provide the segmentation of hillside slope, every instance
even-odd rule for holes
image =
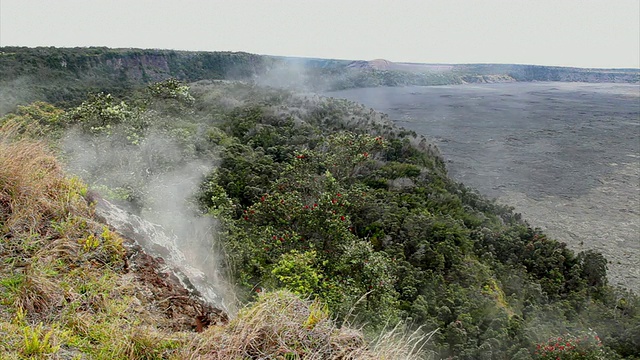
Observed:
[[[276,292],[262,295],[253,306],[242,309],[235,319],[229,321],[227,315],[205,303],[182,285],[166,267],[163,259],[150,256],[134,240],[122,237],[94,218],[92,201],[96,200],[78,178],[66,176],[46,143],[25,137],[35,126],[9,120],[0,126],[0,256],[3,260],[0,269],[0,359],[182,359],[186,358],[223,359],[252,356],[283,356],[296,359],[299,355],[327,359],[356,359],[411,358],[411,347],[422,338],[402,338],[402,333],[393,334],[370,345],[360,332],[347,327],[337,328],[319,303],[307,301],[287,292]]]
[[[39,100],[61,105],[76,104],[89,92],[105,91],[117,95],[122,95],[134,88],[138,88],[155,81],[165,80],[171,77],[192,81],[203,79],[250,79],[258,74],[263,73],[274,60],[268,57],[239,52],[192,52],[165,50],[121,49],[99,48],[61,48],[47,47],[35,48],[13,47],[1,47],[0,52],[0,104],[0,114],[4,114],[18,104],[24,104]]]

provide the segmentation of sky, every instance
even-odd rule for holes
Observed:
[[[383,59],[402,62],[445,63],[510,63],[603,68],[640,68],[640,0],[371,0],[83,0],[0,0],[0,46],[45,46],[70,47],[103,46],[121,48],[150,48],[207,51],[244,51],[258,54],[360,60]]]

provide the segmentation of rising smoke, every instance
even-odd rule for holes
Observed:
[[[226,283],[222,265],[225,258],[217,243],[218,223],[216,219],[198,214],[193,199],[201,181],[216,165],[211,161],[207,162],[186,155],[177,142],[163,134],[150,132],[136,145],[123,145],[111,135],[94,136],[78,131],[67,133],[63,141],[63,152],[69,171],[81,177],[103,196],[145,220],[160,226],[182,254],[178,258],[184,258],[188,266],[196,269],[204,275],[206,281],[191,279],[205,299],[232,314],[235,310],[235,293],[232,287]],[[211,291],[215,292],[215,296],[206,296]],[[175,248],[170,243],[166,248]],[[179,267],[185,264],[174,264]]]
[[[34,93],[32,84],[33,82],[31,77],[27,76],[23,76],[9,81],[3,81],[0,85],[0,116],[3,116],[15,110],[18,105],[26,105],[34,101],[38,100],[38,96]]]

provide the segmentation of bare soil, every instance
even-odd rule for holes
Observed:
[[[172,272],[167,270],[163,259],[149,255],[133,240],[125,238],[126,243],[128,272],[134,279],[138,299],[144,299],[143,306],[152,313],[160,315],[156,326],[174,331],[195,331],[199,332],[211,325],[227,324],[228,320],[227,314],[223,311],[202,300],[202,298],[193,295]]]
[[[199,291],[192,281],[198,281],[199,273],[186,265],[177,267],[173,260],[179,255],[179,251],[171,247],[170,238],[160,231],[161,229],[101,198],[91,191],[89,200],[95,204],[95,217],[123,237],[126,251],[126,276],[130,277],[135,285],[137,298],[141,300],[141,306],[151,313],[158,315],[156,326],[177,331],[202,331],[210,325],[220,325],[228,322],[228,316],[225,311],[215,306],[209,297]]]
[[[576,251],[594,249],[603,253],[609,261],[609,277],[611,282],[640,292],[640,84],[603,84],[540,82],[536,83],[512,83],[419,87],[352,89],[325,94],[356,101],[388,114],[396,124],[424,135],[437,144],[447,162],[450,175],[487,196],[514,207],[533,226],[542,228],[553,237],[566,243]]]

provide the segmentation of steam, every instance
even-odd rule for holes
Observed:
[[[0,86],[0,116],[3,116],[15,110],[18,105],[25,105],[38,99],[38,97],[32,90],[28,90],[32,87],[32,82],[30,77],[24,76],[8,81],[3,81]]]
[[[204,177],[213,169],[212,165],[196,160],[156,177],[148,184],[147,191],[146,205],[141,212],[141,217],[153,223],[160,224],[177,239],[177,247],[184,255],[186,263],[202,272],[205,276],[204,283],[191,279],[198,288],[214,288],[216,295],[223,301],[215,305],[222,306],[227,312],[232,311],[235,300],[233,289],[226,281],[221,265],[225,259],[219,246],[218,235],[219,224],[217,220],[208,216],[199,216],[191,200]]]
[[[187,274],[194,274],[188,267],[203,275],[203,279],[189,279],[207,301],[229,312],[234,311],[235,298],[233,287],[226,284],[221,264],[224,260],[222,253],[217,247],[218,221],[211,217],[199,216],[192,200],[203,177],[214,168],[215,164],[198,159],[185,153],[176,141],[161,133],[151,132],[141,139],[139,145],[124,145],[115,135],[92,136],[77,131],[68,133],[63,140],[63,151],[69,171],[81,177],[105,197],[117,200],[129,200],[129,207],[125,201],[120,201],[123,207],[147,221],[161,226],[169,244],[161,244],[168,249],[176,249],[181,253],[175,259],[185,259],[186,264],[173,264]],[[145,250],[153,253],[152,249]]]
[[[259,76],[255,81],[257,85],[285,89],[303,91],[308,91],[312,89],[308,86],[310,79],[307,67],[302,63],[293,61],[277,64]]]
[[[300,93],[318,93],[326,91],[332,88],[339,79],[332,75],[322,75],[319,66],[315,66],[309,61],[305,59],[298,59],[290,58],[277,63],[259,75],[254,80],[255,84],[265,87],[269,87],[290,90]]]

